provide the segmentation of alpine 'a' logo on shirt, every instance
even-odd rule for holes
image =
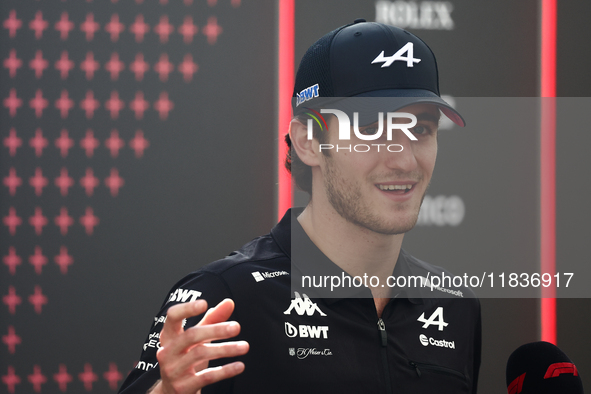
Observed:
[[[383,51],[370,63],[372,64],[384,62],[381,68],[389,67],[396,61],[406,61],[408,67],[413,67],[414,63],[418,63],[422,60],[413,57],[414,51],[414,47],[412,42],[409,42],[401,48],[395,53],[391,56],[387,57],[384,56],[385,51]],[[407,57],[402,55],[407,52]]]
[[[425,324],[421,327],[425,329],[432,325],[437,325],[439,331],[443,331],[444,327],[448,327],[448,323],[444,321],[443,314],[443,307],[438,307],[428,319],[425,319],[424,311],[421,316],[416,320]]]
[[[301,298],[298,292],[294,292],[295,294],[295,299],[292,300],[290,306],[283,314],[289,315],[294,308],[296,313],[301,316],[305,314],[312,316],[316,311],[322,316],[326,316],[326,314],[322,312],[316,303],[312,302],[310,298],[305,294]]]

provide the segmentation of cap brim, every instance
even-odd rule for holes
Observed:
[[[362,126],[376,122],[378,112],[393,112],[414,104],[432,104],[437,106],[442,112],[442,113],[459,126],[464,127],[466,123],[462,116],[450,105],[440,97],[431,91],[419,89],[388,89],[386,90],[376,90],[364,93],[354,96],[332,101],[331,105],[335,108],[343,110],[346,114],[351,114],[354,112],[359,112],[359,125]]]

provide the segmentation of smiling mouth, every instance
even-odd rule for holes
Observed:
[[[399,185],[395,185],[377,184],[376,187],[382,191],[395,194],[405,194],[409,192],[414,186],[413,184]]]

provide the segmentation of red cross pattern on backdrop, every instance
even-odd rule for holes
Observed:
[[[68,392],[116,390],[132,366],[94,360],[69,362],[66,354],[53,355],[51,364],[22,351],[33,338],[27,337],[20,314],[35,316],[40,326],[52,305],[50,286],[56,281],[43,279],[48,275],[66,281],[79,265],[92,260],[75,252],[74,236],[94,238],[106,221],[104,207],[116,203],[134,182],[126,173],[125,164],[150,155],[150,135],[163,127],[175,112],[175,103],[183,101],[167,83],[192,84],[199,75],[199,48],[215,46],[225,30],[215,9],[224,1],[236,10],[241,6],[241,0],[128,0],[7,0],[2,12],[1,73],[0,173],[2,193],[0,214],[3,239],[0,252],[5,285],[0,289],[3,308],[0,329],[3,363],[0,372],[1,384],[8,393],[29,392]],[[111,12],[106,16],[103,7],[108,1]],[[159,122],[158,129],[148,127]]]

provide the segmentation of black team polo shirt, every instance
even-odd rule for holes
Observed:
[[[144,343],[140,361],[121,386],[120,393],[144,393],[160,378],[156,355],[159,345],[159,337],[168,308],[177,303],[205,299],[211,308],[225,298],[233,299],[236,306],[231,319],[241,324],[241,335],[229,340],[247,340],[250,345],[250,352],[241,357],[210,361],[210,367],[238,360],[245,362],[245,371],[236,377],[204,388],[202,393],[378,393],[447,394],[476,393],[481,354],[481,327],[480,304],[468,288],[431,290],[427,287],[415,291],[395,289],[393,297],[379,319],[369,288],[357,287],[323,297],[325,289],[292,287],[292,274],[296,283],[309,272],[342,275],[342,270],[331,262],[310,240],[295,218],[302,210],[291,209],[269,234],[255,239],[223,259],[210,264],[184,278],[175,285],[152,323],[150,332]],[[421,261],[401,249],[393,275],[427,277],[449,272]],[[197,324],[201,317],[187,319],[186,328]],[[292,248],[296,244],[298,258],[292,262]]]

